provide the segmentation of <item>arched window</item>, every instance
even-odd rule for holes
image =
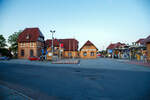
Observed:
[[[84,52],[83,55],[86,56],[87,56],[87,52]]]

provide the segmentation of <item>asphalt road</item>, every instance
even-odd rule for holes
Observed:
[[[70,66],[64,67],[67,65],[61,65],[61,67],[55,67],[55,65],[51,65],[50,67],[34,65],[12,64],[0,63],[0,84],[7,85],[7,86],[16,90],[36,100],[150,100],[150,71],[145,71],[150,69],[150,68],[146,68],[142,66],[133,65],[120,62],[116,61],[112,61],[105,59],[107,60],[101,60],[100,63],[102,64],[96,64],[87,64],[88,68],[82,68],[87,65],[86,64],[80,65],[72,65],[75,67],[68,67]],[[127,67],[129,69],[137,69],[145,69],[143,70],[124,70],[124,67]],[[120,69],[116,69],[116,65],[118,68]],[[115,69],[112,68],[114,67]]]

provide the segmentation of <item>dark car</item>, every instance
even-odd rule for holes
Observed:
[[[10,58],[5,56],[1,56],[3,57],[0,57],[0,60],[9,60]]]

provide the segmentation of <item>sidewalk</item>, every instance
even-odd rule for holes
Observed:
[[[130,61],[127,63],[132,64],[140,65],[145,66],[146,66],[150,67],[150,63],[146,62],[138,61]]]
[[[73,65],[81,63],[80,62],[80,60],[78,59],[66,59],[55,61],[33,61],[22,59],[12,59],[10,60],[0,60],[0,63],[4,63],[17,64],[33,65],[49,66],[53,66],[54,64],[58,66],[60,66],[60,64],[65,64],[63,65],[67,64],[65,65],[69,64],[68,65],[72,64],[70,65],[75,64]]]
[[[150,63],[142,61],[134,60],[128,60],[124,59],[126,60],[122,59],[118,59],[117,61],[124,62],[131,64],[142,65],[142,66],[146,66],[150,67]]]
[[[14,90],[2,85],[0,85],[0,100],[33,100],[33,99],[25,95]]]
[[[63,60],[53,61],[52,64],[79,64],[80,62],[80,60],[78,59],[65,59]]]

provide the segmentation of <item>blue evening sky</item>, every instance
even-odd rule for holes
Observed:
[[[80,48],[88,39],[95,44],[99,50],[106,48],[110,43],[121,42],[128,43],[130,44],[140,38],[144,38],[150,35],[150,1],[148,0],[0,0],[0,34],[3,34],[6,38],[14,32],[29,27],[39,27],[46,39],[51,38],[50,29],[56,29],[55,38],[71,38],[75,37],[79,42]]]

